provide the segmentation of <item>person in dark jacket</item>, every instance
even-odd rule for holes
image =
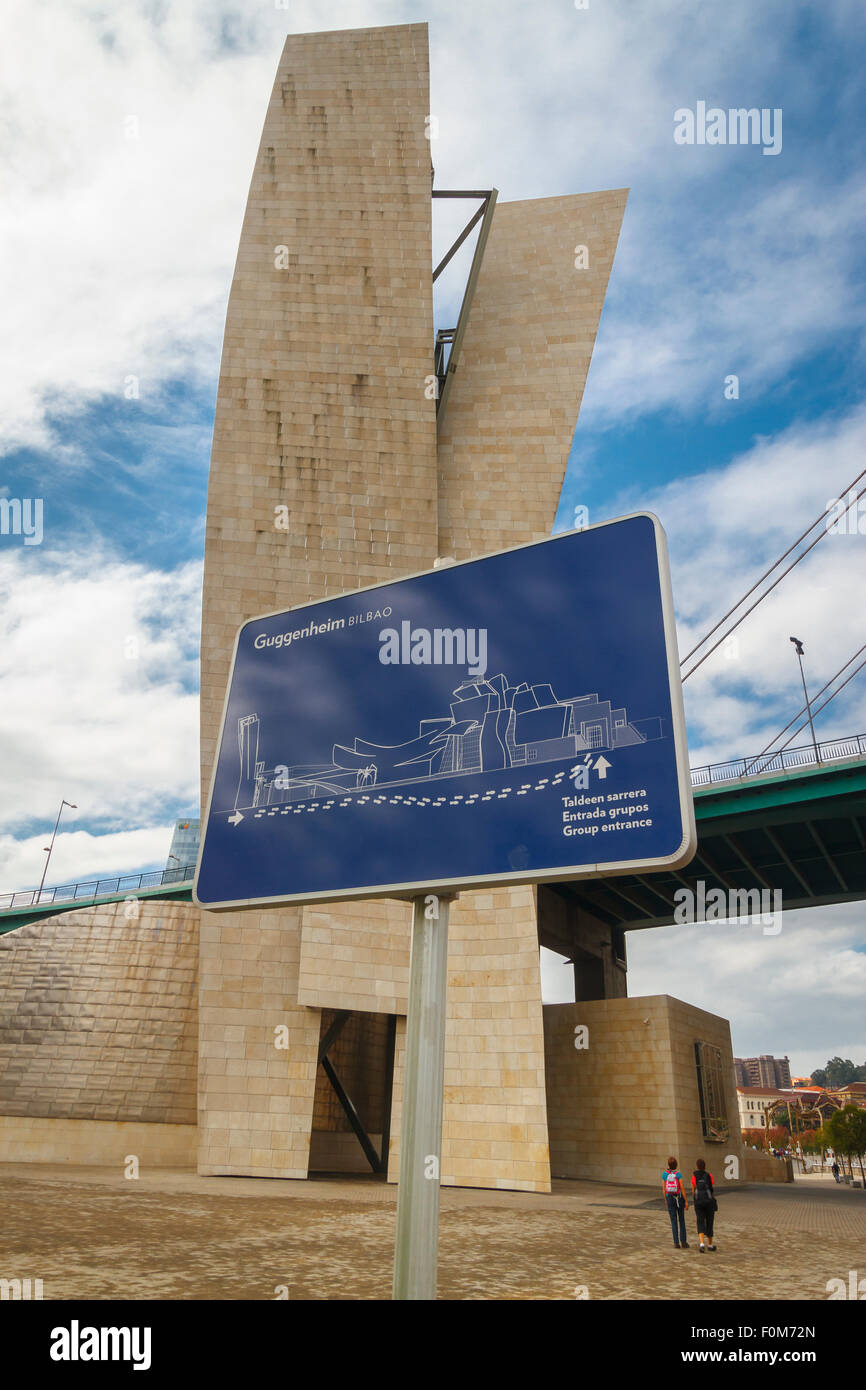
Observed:
[[[701,1158],[697,1160],[696,1168],[691,1179],[699,1242],[699,1252],[703,1253],[705,1249],[715,1252],[717,1247],[714,1243],[714,1232],[715,1200],[712,1174],[707,1172],[705,1160]]]

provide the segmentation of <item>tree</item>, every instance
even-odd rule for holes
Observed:
[[[858,1158],[862,1178],[866,1186],[866,1173],[864,1173],[863,1158],[866,1153],[866,1110],[850,1103],[827,1119],[823,1127],[823,1131],[834,1151],[848,1157],[850,1170],[853,1155]]]
[[[815,1132],[816,1143],[823,1160],[826,1150],[832,1148],[832,1144],[828,1135],[824,1123]]]
[[[799,1139],[801,1148],[804,1153],[814,1153],[821,1152],[823,1147],[821,1131],[814,1129],[808,1129],[800,1132]]]
[[[830,1089],[835,1089],[860,1079],[860,1073],[866,1071],[866,1063],[863,1067],[859,1067],[850,1059],[843,1059],[837,1055],[827,1062],[826,1068],[818,1069],[812,1073],[813,1084]]]

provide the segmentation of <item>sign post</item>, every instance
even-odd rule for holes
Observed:
[[[211,911],[392,897],[414,902],[393,1298],[421,1301],[435,1298],[441,1154],[449,903],[459,891],[677,869],[693,858],[696,834],[666,540],[656,517],[641,512],[575,532],[247,620],[237,634],[194,887],[194,902]]]
[[[431,894],[414,898],[407,1025],[393,1293],[394,1300],[432,1300],[436,1298],[447,978],[447,953],[450,898]]]

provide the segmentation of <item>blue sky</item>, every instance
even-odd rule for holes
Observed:
[[[630,197],[556,523],[565,527],[579,502],[594,522],[639,507],[657,510],[669,533],[682,649],[686,649],[863,467],[866,417],[863,385],[866,17],[858,0],[696,6],[692,0],[592,0],[584,11],[563,0],[534,3],[280,3],[186,0],[158,3],[11,0],[0,21],[4,50],[15,54],[0,155],[5,193],[0,218],[8,364],[0,381],[0,496],[44,498],[44,543],[1,535],[0,745],[7,773],[0,837],[3,888],[33,885],[61,795],[79,804],[58,840],[52,880],[163,863],[174,817],[194,810],[197,796],[197,623],[209,451],[226,296],[261,125],[284,33],[427,20],[431,28],[431,107],[440,129],[431,147],[439,187],[497,186],[503,200],[628,186]],[[819,686],[863,640],[864,535],[829,536],[744,626],[734,662],[717,655],[685,686],[693,763],[759,750],[798,707],[798,672],[786,637],[794,630],[806,641],[808,675]],[[782,152],[766,156],[759,145],[676,145],[674,111],[716,106],[781,109]],[[818,721],[823,736],[866,731],[866,679],[860,677]],[[468,247],[437,294],[437,322],[453,323]],[[453,225],[443,210],[433,249],[440,254]],[[739,377],[739,399],[724,399],[728,375]],[[843,910],[839,929],[856,933],[856,913]],[[651,947],[634,942],[633,970]]]

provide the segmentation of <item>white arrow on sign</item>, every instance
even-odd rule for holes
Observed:
[[[233,815],[228,817],[228,822],[236,826],[236,825],[240,823],[244,817],[242,815],[239,811],[235,811]]]
[[[594,765],[594,769],[602,780],[606,779],[607,771],[612,765],[601,755]]]

